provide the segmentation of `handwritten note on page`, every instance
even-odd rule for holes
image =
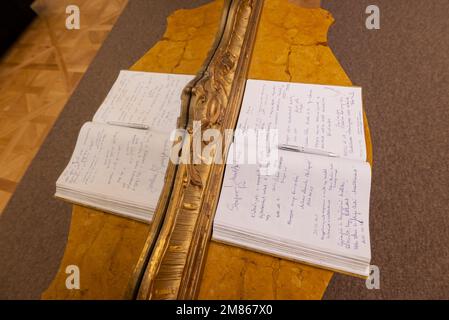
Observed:
[[[287,150],[277,149],[276,159],[270,159],[268,167],[275,163],[276,170],[269,170],[270,174],[266,174],[267,163],[231,163],[227,165],[220,197],[214,221],[212,239],[252,250],[324,267],[360,275],[368,275],[371,256],[369,229],[369,204],[371,180],[371,167],[366,161],[366,153],[361,92],[360,88],[253,80],[248,80],[237,126],[241,132],[277,130],[277,147],[288,146]],[[260,145],[248,145],[248,150],[259,150]],[[236,135],[233,146],[239,141]],[[231,145],[230,155],[234,155],[233,149]]]
[[[275,176],[259,175],[259,167],[255,165],[227,165],[220,199],[215,219],[217,223],[231,225],[237,228],[272,237],[299,242],[343,252],[349,251],[362,256],[370,256],[369,237],[369,201],[371,170],[368,163],[321,156],[280,151],[279,156],[279,170]]]
[[[279,143],[296,147],[329,152],[345,158],[366,161],[366,153],[361,92],[361,88],[293,83],[255,80],[248,80],[246,85],[245,94],[237,127],[241,129],[268,129],[275,128],[279,129]]]
[[[56,183],[58,187],[74,190],[91,195],[96,195],[106,199],[141,205],[148,209],[153,209],[158,200],[163,184],[166,169],[169,159],[170,141],[160,134],[145,130],[98,124],[98,123],[87,122],[82,127],[70,162]]]
[[[156,131],[169,132],[176,127],[176,120],[180,113],[181,99],[181,94],[183,89],[194,76],[188,75],[168,74],[145,72],[137,72],[122,70],[118,77],[93,119],[94,122],[134,126],[139,126]]]

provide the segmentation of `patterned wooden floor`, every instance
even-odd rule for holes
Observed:
[[[0,215],[16,187],[70,95],[78,83],[126,4],[128,0],[41,0],[34,3],[33,7],[39,16],[0,60]],[[71,4],[79,5],[80,11],[80,30],[67,30],[65,26],[66,7]]]

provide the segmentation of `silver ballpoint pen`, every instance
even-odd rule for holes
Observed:
[[[121,126],[126,127],[138,129],[149,129],[149,126],[143,124],[135,123],[118,122],[116,121],[108,121],[107,123],[111,125]]]
[[[338,157],[338,155],[334,153],[312,148],[306,148],[301,146],[297,146],[285,144],[279,144],[278,148],[282,150],[297,152],[304,153],[327,156],[332,157]]]

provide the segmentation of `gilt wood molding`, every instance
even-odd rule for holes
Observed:
[[[188,144],[190,159],[198,158],[204,160],[199,164],[179,164],[176,169],[176,175],[162,226],[148,261],[138,293],[138,299],[194,299],[199,291],[200,278],[211,233],[213,219],[219,196],[224,170],[224,164],[209,163],[216,153],[222,153],[222,159],[226,159],[228,146],[217,147],[218,144],[212,145],[210,158],[206,159]],[[223,23],[214,48],[200,75],[184,90],[181,115],[178,128],[185,124],[187,131],[191,136],[199,135],[206,129],[217,129],[223,132],[228,128],[235,128],[241,103],[251,55],[263,3],[263,0],[230,0],[225,3]],[[196,127],[193,121],[201,121],[201,127]],[[204,147],[207,142],[202,142]]]

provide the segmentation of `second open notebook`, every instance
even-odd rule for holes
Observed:
[[[277,156],[271,162],[259,163],[235,163],[227,165],[220,198],[214,221],[212,238],[218,241],[281,257],[367,277],[371,257],[369,231],[369,202],[371,179],[371,167],[366,161],[366,153],[361,93],[361,88],[286,83],[266,81],[248,80],[237,127],[245,133],[251,130],[278,129]],[[257,150],[260,145],[249,145],[248,152]],[[229,155],[236,155],[235,140]],[[274,164],[272,170],[265,170]]]

